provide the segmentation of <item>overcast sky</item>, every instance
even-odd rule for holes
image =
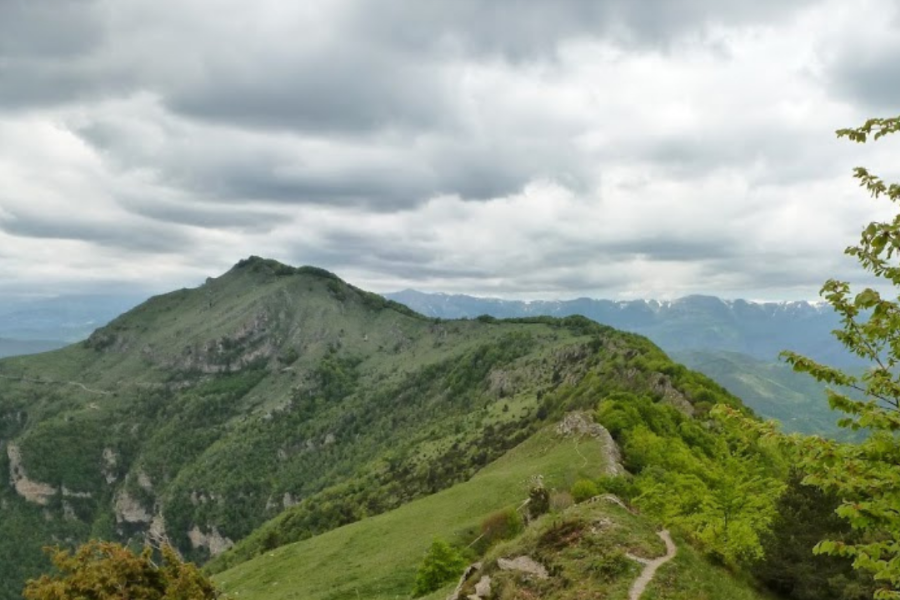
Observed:
[[[895,1],[538,0],[392,0],[300,2],[277,0],[0,0],[0,294],[164,290],[198,284],[251,254],[326,268],[361,287],[384,292],[405,288],[522,298],[637,297],[671,298],[695,292],[760,299],[812,299],[828,276],[858,279],[858,269],[841,253],[868,220],[891,213],[885,201],[869,200],[849,175],[860,163],[886,175],[900,175],[900,138],[863,146],[836,140],[833,130],[900,113],[900,14]]]

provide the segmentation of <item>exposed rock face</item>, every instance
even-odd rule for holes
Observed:
[[[129,494],[124,488],[117,494],[114,505],[114,509],[117,523],[150,523],[152,519],[152,515],[148,512],[140,502]]]
[[[459,600],[464,586],[467,580],[474,574],[481,570],[482,566],[482,562],[476,562],[467,567],[454,590],[447,598],[447,600]]]
[[[513,372],[501,369],[496,369],[491,371],[488,377],[489,385],[489,393],[500,398],[511,396],[516,393],[518,385],[516,374]]]
[[[547,579],[549,575],[545,567],[528,556],[520,556],[513,559],[498,558],[497,563],[498,569],[516,571],[535,576],[539,579]]]
[[[668,377],[662,374],[656,374],[653,381],[654,391],[662,395],[662,401],[674,407],[680,411],[690,416],[694,415],[695,411],[694,407],[684,394],[675,388]]]
[[[7,455],[9,460],[10,482],[18,494],[23,497],[26,501],[41,505],[47,505],[50,498],[58,492],[57,488],[45,483],[31,480],[28,478],[22,462],[22,458],[20,448],[15,444],[11,442],[7,444]]]
[[[228,538],[221,535],[217,528],[213,526],[209,534],[204,534],[196,524],[188,533],[189,538],[193,548],[206,547],[212,556],[216,556],[229,549],[234,546],[234,542]]]
[[[618,476],[626,472],[621,463],[622,459],[620,450],[608,431],[601,425],[593,421],[590,416],[582,412],[574,412],[567,415],[556,427],[556,432],[560,435],[568,437],[586,435],[600,440],[605,450],[606,462],[605,470],[608,476]]]
[[[61,492],[64,497],[83,498],[91,498],[92,494],[89,492],[80,492],[69,490],[64,484],[61,489]]]
[[[102,455],[103,463],[102,473],[107,484],[113,484],[118,478],[117,472],[118,460],[118,456],[115,451],[109,448],[104,448]]]
[[[142,470],[137,470],[137,482],[139,486],[143,489],[147,491],[153,491],[153,486],[152,481],[148,475]]]
[[[491,579],[488,575],[483,575],[475,587],[475,592],[474,596],[477,598],[486,598],[490,596],[491,592]]]

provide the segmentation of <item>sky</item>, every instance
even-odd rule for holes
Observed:
[[[886,200],[870,199],[850,175],[861,164],[882,175],[899,175],[900,138],[863,146],[836,139],[834,130],[900,112],[900,14],[896,1],[539,0],[331,0],[325,3],[263,0],[0,0],[0,295],[154,292],[201,284],[250,254],[329,269],[357,286],[384,293],[404,288],[514,298],[671,298],[696,293],[765,300],[814,298],[829,276],[862,282],[862,272],[842,253],[868,221],[894,214]]]

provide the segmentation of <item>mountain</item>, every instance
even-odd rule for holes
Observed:
[[[803,374],[796,373],[786,363],[762,361],[743,354],[724,351],[691,350],[671,353],[672,359],[708,376],[740,398],[758,414],[779,420],[786,431],[808,434],[826,434],[832,437],[845,435],[847,431],[836,426],[839,414],[829,410],[826,401],[826,386]]]
[[[776,358],[781,350],[790,349],[823,362],[851,370],[861,369],[859,359],[848,354],[830,333],[841,325],[830,307],[804,302],[756,303],[740,300],[728,301],[708,296],[690,296],[670,302],[648,300],[620,301],[581,299],[566,301],[511,301],[460,295],[430,294],[408,290],[386,296],[434,317],[471,318],[484,314],[496,317],[518,317],[543,314],[557,316],[580,314],[609,326],[647,336],[677,361],[708,376],[734,394],[761,416],[780,420],[786,431],[841,436],[836,417],[825,400],[825,388],[804,374],[796,373]]]
[[[594,408],[599,397],[629,392],[701,416],[716,401],[740,406],[740,402],[706,377],[674,364],[649,340],[577,317],[443,321],[423,316],[402,305],[351,286],[327,271],[251,257],[201,286],[154,297],[99,328],[84,341],[49,353],[0,360],[0,471],[9,473],[8,484],[0,486],[0,598],[16,598],[25,578],[47,568],[39,547],[49,543],[73,544],[91,537],[129,541],[171,541],[186,558],[203,562],[216,555],[216,570],[241,564],[267,550],[385,512],[470,479],[480,469],[573,409]]]
[[[858,359],[848,353],[830,333],[840,326],[839,318],[829,306],[804,302],[751,302],[743,300],[725,300],[710,296],[694,295],[667,302],[652,300],[617,301],[585,298],[555,301],[518,301],[445,294],[427,294],[410,289],[385,296],[406,305],[419,313],[438,318],[473,318],[484,313],[499,318],[545,315],[561,317],[578,314],[615,328],[644,335],[652,340],[667,352],[686,350],[720,350],[745,354],[758,360],[774,361],[782,350],[792,350],[838,367],[858,366]]]

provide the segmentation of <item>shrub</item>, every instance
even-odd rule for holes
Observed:
[[[577,504],[599,495],[599,490],[597,486],[593,481],[586,479],[582,479],[575,482],[571,489],[571,494]]]
[[[493,513],[483,520],[481,524],[481,537],[485,547],[489,546],[498,541],[510,539],[522,532],[524,528],[524,521],[521,514],[514,507],[509,507]]]
[[[443,540],[434,540],[422,561],[417,573],[412,597],[420,597],[438,589],[461,575],[465,566],[465,562],[459,552]]]
[[[612,494],[624,500],[630,500],[638,494],[635,484],[630,478],[623,476],[605,476],[597,480],[597,487],[600,493],[607,493]]]
[[[550,498],[550,510],[554,512],[558,512],[570,507],[574,504],[574,500],[571,494],[566,491],[562,491],[553,493]]]
[[[57,572],[51,577],[46,575],[28,582],[22,595],[29,600],[57,600],[63,598],[89,598],[97,600],[114,600],[122,598],[130,598],[134,600],[158,600],[162,598],[190,598],[198,600],[212,600],[220,596],[211,582],[192,564],[180,562],[174,550],[167,546],[162,549],[162,559],[158,565],[154,562],[151,548],[146,548],[139,556],[116,543],[92,541],[78,548],[74,554],[58,548],[49,549]]]
[[[617,549],[607,552],[601,553],[593,562],[590,566],[590,571],[601,580],[609,582],[617,578],[631,569],[634,564],[621,550]]]
[[[544,487],[542,483],[537,483],[530,488],[529,493],[529,502],[528,507],[529,517],[533,519],[548,512],[550,507],[550,492]]]

